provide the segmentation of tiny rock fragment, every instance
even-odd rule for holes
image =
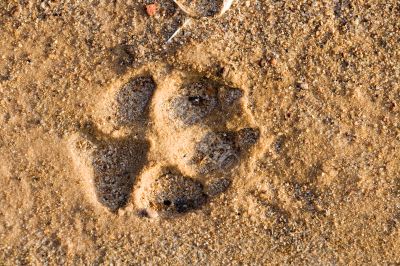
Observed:
[[[158,9],[158,5],[154,3],[152,4],[150,4],[146,5],[146,12],[150,17],[155,15],[157,13]]]

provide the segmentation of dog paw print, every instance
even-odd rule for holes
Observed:
[[[124,128],[133,129],[143,127],[148,121],[149,104],[155,89],[156,85],[153,79],[150,75],[143,75],[129,79],[117,82],[111,89],[106,92],[100,100],[95,109],[94,117],[96,125],[100,127],[103,132],[110,132]]]
[[[71,137],[69,143],[72,156],[85,181],[86,191],[91,191],[93,202],[114,212],[131,202],[141,216],[156,217],[174,217],[200,208],[208,201],[226,191],[232,183],[232,174],[258,141],[260,134],[258,129],[250,126],[249,120],[243,115],[243,101],[244,91],[197,75],[173,70],[163,76],[140,75],[117,82],[113,87],[106,91],[94,110],[92,129],[85,132],[80,132]]]

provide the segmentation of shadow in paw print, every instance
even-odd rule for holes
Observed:
[[[141,140],[134,140],[130,138],[122,139],[112,139],[102,136],[100,133],[87,132],[74,135],[71,140],[71,150],[74,161],[75,162],[90,185],[88,189],[93,190],[96,200],[111,211],[114,212],[126,205],[131,194],[133,185],[137,176],[147,161],[147,153],[149,149],[149,142]],[[99,138],[93,136],[100,136]]]
[[[144,197],[147,204],[151,210],[157,212],[158,215],[162,217],[170,217],[175,215],[182,214],[199,208],[207,201],[207,197],[203,191],[203,187],[202,184],[188,177],[186,177],[178,173],[173,173],[169,172],[156,177],[145,191]]]
[[[100,203],[112,211],[116,211],[120,208],[125,206],[128,201],[136,177],[139,173],[146,161],[146,154],[149,147],[148,143],[141,141],[132,141],[118,141],[101,143],[94,152],[92,162],[94,170],[94,183],[97,197]]]
[[[112,132],[112,131],[135,126],[136,125],[142,125],[146,123],[149,108],[149,104],[156,88],[156,85],[153,79],[150,75],[143,75],[141,76],[133,77],[126,82],[121,84],[117,84],[103,95],[100,100],[96,105],[94,116],[95,123],[100,127],[103,132],[108,133]]]
[[[203,138],[196,146],[196,150],[195,155],[192,159],[192,162],[197,165],[200,174],[207,174],[214,171],[219,170],[227,170],[234,166],[239,160],[239,151],[235,145],[235,132],[208,132]]]
[[[252,146],[256,144],[260,136],[260,133],[258,129],[250,128],[243,128],[236,133],[236,137],[235,141],[238,148],[243,151],[248,149],[252,147]]]
[[[172,100],[171,105],[173,116],[181,120],[184,124],[188,125],[192,125],[197,123],[204,119],[208,115],[217,108],[218,104],[217,90],[213,84],[208,84],[204,81],[194,82],[180,89],[180,95]]]
[[[226,108],[230,107],[243,96],[243,91],[239,89],[235,88],[228,87],[226,86],[221,86],[218,92],[218,97],[222,107]]]
[[[135,52],[135,47],[132,45],[127,45],[121,44],[111,49],[110,53],[110,57],[109,59],[111,63],[112,67],[113,70],[119,75],[125,73],[128,68],[132,66],[134,62]]]
[[[231,88],[206,79],[201,79],[201,80],[184,85],[178,91],[176,96],[171,100],[170,106],[171,118],[179,120],[188,126],[200,123],[205,123],[205,120],[213,114],[214,118],[219,120],[229,114],[225,109],[231,107],[234,103],[242,97],[243,93],[240,89]]]
[[[204,175],[216,171],[225,171],[229,170],[239,163],[242,153],[254,145],[258,141],[259,135],[258,129],[246,128],[235,132],[231,131],[221,132],[210,132],[206,134],[196,146],[195,154],[190,162],[197,166],[199,173]]]
[[[210,197],[215,197],[228,190],[229,187],[231,186],[232,182],[230,179],[226,178],[214,178],[210,180],[205,184],[205,193]]]
[[[136,77],[132,79],[121,88],[117,93],[115,99],[115,117],[119,125],[130,125],[135,122],[143,118],[145,115],[147,107],[152,96],[156,86],[151,76],[143,76],[141,77]]]

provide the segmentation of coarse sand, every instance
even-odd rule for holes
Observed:
[[[223,1],[199,0],[180,0],[179,4],[189,8],[197,15],[189,14],[171,0],[1,0],[0,6],[0,265],[400,265],[400,2],[396,0],[324,0],[318,1],[238,0],[221,16]]]

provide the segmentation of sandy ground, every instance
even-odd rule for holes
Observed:
[[[155,15],[149,17],[145,8],[152,1],[2,0],[0,7],[0,265],[255,265],[399,265],[400,259],[400,2],[395,0],[355,0],[289,1],[267,0],[235,1],[231,9],[221,17],[194,19],[168,44],[168,37],[189,18],[170,0],[159,1]]]

